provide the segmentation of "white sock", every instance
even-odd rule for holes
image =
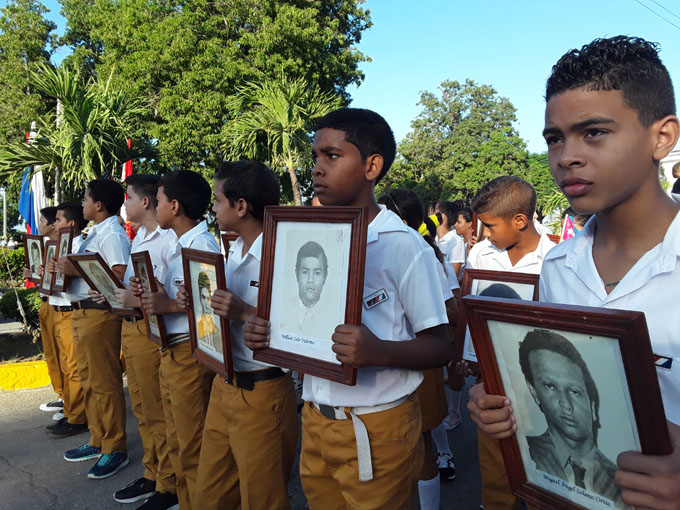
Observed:
[[[448,454],[453,456],[449,445],[447,433],[446,428],[443,421],[435,428],[431,432],[431,436],[437,450],[438,454]]]
[[[440,510],[440,478],[438,473],[432,480],[422,480],[418,481],[418,490],[421,510]]]
[[[447,399],[448,407],[448,414],[456,414],[460,416],[460,406],[462,391],[455,391],[451,390],[448,386],[445,386],[446,395]]]

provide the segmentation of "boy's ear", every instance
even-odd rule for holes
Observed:
[[[528,219],[526,215],[520,213],[513,216],[512,221],[513,225],[519,230],[523,230],[527,227],[528,223]]]
[[[145,210],[150,208],[151,206],[151,202],[149,198],[149,197],[144,196],[141,201],[142,203],[142,205]]]
[[[373,154],[366,159],[366,179],[370,181],[375,181],[379,176],[381,172],[383,167],[384,161],[382,156],[378,154]]]
[[[233,209],[234,208],[235,209],[239,217],[240,218],[244,218],[247,214],[249,211],[249,206],[248,202],[244,199],[243,198],[239,198],[239,199],[235,201]]]
[[[668,155],[672,151],[676,144],[680,135],[680,122],[675,115],[670,115],[653,123],[652,127],[655,138],[653,157],[654,161],[659,161]]]
[[[174,199],[170,201],[170,210],[173,215],[176,216],[180,215],[180,214],[182,210],[182,206],[180,202],[176,199]]]

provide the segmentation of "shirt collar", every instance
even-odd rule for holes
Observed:
[[[90,235],[93,235],[109,228],[114,224],[118,224],[118,219],[116,215],[109,217],[103,221],[93,226],[90,230]]]
[[[208,227],[207,223],[204,219],[191,229],[183,234],[178,241],[178,245],[185,248],[189,247],[194,240],[200,235],[204,233],[208,232]]]
[[[240,235],[234,242],[229,249],[229,258],[233,257],[239,264],[245,261],[250,256],[254,257],[258,261],[260,261],[262,244],[263,233],[260,233],[256,239],[251,245],[245,256],[241,257],[244,242],[242,237]]]
[[[409,227],[403,223],[400,217],[391,211],[384,205],[378,204],[380,211],[368,226],[367,244],[377,240],[380,233],[383,233],[397,231],[403,231],[407,232]]]

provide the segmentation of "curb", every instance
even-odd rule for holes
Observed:
[[[31,389],[45,386],[50,384],[50,379],[45,361],[32,361],[28,362],[9,363],[0,365],[0,390],[10,390]]]

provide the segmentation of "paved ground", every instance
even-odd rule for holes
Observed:
[[[78,446],[88,439],[86,434],[64,439],[52,439],[43,428],[51,422],[51,414],[39,411],[39,404],[53,399],[54,395],[50,388],[0,393],[0,510],[23,510],[72,509],[87,510],[132,509],[137,505],[124,505],[116,503],[112,498],[112,494],[130,481],[142,475],[143,469],[140,463],[142,455],[141,442],[136,429],[136,420],[128,407],[127,429],[129,444],[130,465],[111,478],[100,480],[88,480],[86,475],[93,462],[70,463],[63,460],[63,451]],[[467,416],[462,425],[449,433],[449,440],[455,455],[458,474],[456,481],[442,483],[442,509],[473,510],[478,509],[480,488],[475,432],[474,427]],[[296,470],[289,489],[292,510],[303,510],[304,500]]]

